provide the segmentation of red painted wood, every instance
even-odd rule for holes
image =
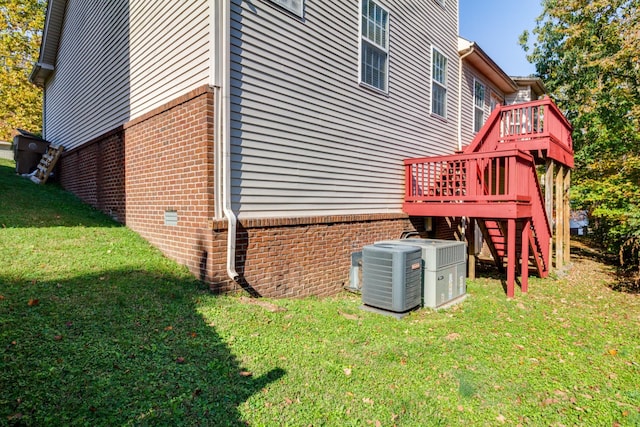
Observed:
[[[513,298],[515,293],[514,291],[515,287],[515,276],[516,256],[509,256],[507,260],[507,298]],[[515,219],[508,219],[507,240],[507,253],[516,255],[516,223]]]
[[[500,107],[494,110],[482,129],[463,152],[447,156],[438,156],[405,160],[405,199],[403,210],[411,216],[468,217],[482,220],[486,240],[500,268],[507,262],[507,297],[513,297],[517,262],[520,261],[522,291],[527,293],[529,259],[533,261],[539,276],[544,277],[548,275],[550,263],[549,244],[551,237],[551,229],[545,210],[544,196],[541,191],[536,171],[536,163],[543,159],[551,158],[567,166],[573,167],[573,151],[570,125],[551,100],[546,98],[533,102]]]
[[[530,221],[526,218],[523,223],[522,233],[521,240],[521,291],[524,293],[528,292],[529,257],[530,231]]]

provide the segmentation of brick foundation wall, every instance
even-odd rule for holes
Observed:
[[[400,238],[403,232],[419,232],[425,238],[423,219],[419,218],[410,218],[402,214],[362,215],[252,220],[240,221],[237,234],[237,271],[242,275],[241,286],[254,295],[269,297],[301,297],[310,295],[327,296],[336,294],[348,285],[351,262],[351,254],[376,241]],[[214,262],[213,275],[208,278],[213,290],[222,291],[235,289],[224,275],[226,258],[222,258]],[[224,222],[218,222],[214,224],[214,244],[223,249],[220,253],[225,254],[227,236]]]
[[[124,150],[124,133],[122,129],[117,129],[90,142],[77,149],[64,153],[59,163],[60,182],[63,187],[77,195],[80,199],[113,217],[117,221],[126,223],[125,198]]]
[[[201,87],[128,123],[65,154],[60,163],[60,182],[68,190],[74,193],[85,202],[103,211],[140,234],[169,257],[185,265],[200,278],[205,276],[202,255],[211,243],[209,224],[213,214],[213,95],[209,87]],[[177,212],[177,225],[165,225],[164,214],[168,210]]]
[[[270,297],[300,297],[310,295],[326,296],[335,294],[348,284],[352,253],[376,241],[400,237],[404,231],[423,231],[423,219],[411,219],[403,214],[326,216],[307,218],[280,218],[239,220],[236,244],[236,265],[241,277],[240,283],[231,282],[226,273],[227,221],[214,221],[213,144],[213,93],[206,87],[202,87],[65,154],[61,162],[61,184],[83,200],[107,213],[137,232],[169,257],[187,266],[193,274],[210,284],[212,291],[223,292],[243,288],[255,295]],[[176,225],[165,225],[165,211],[176,211],[178,220]]]
[[[202,254],[206,252],[209,245],[208,223],[213,216],[213,133],[213,92],[203,87],[173,101],[159,110],[154,111],[125,125],[126,225],[137,232],[171,258],[185,265],[196,275],[203,276]],[[165,225],[165,211],[175,212],[177,216],[177,225]]]

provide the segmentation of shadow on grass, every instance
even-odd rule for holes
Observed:
[[[598,248],[597,244],[587,238],[572,238],[571,253],[572,258],[579,258],[586,259],[606,265],[614,267],[616,271],[616,281],[608,285],[613,291],[632,294],[640,294],[640,281],[637,270],[625,271],[620,265],[615,255],[608,253]]]
[[[145,425],[244,425],[237,407],[252,395],[285,375],[285,371],[275,366],[259,378],[246,372],[212,325],[207,325],[196,309],[200,298],[207,294],[195,280],[151,271],[106,271],[97,275],[83,276],[60,282],[19,282],[0,276],[0,349],[2,361],[0,372],[0,418],[11,425]]]
[[[587,259],[607,265],[614,266],[617,264],[615,256],[606,253],[602,250],[599,249],[595,243],[586,238],[580,238],[572,237],[571,242],[570,254],[572,258],[580,258]]]
[[[57,184],[50,182],[44,185],[36,185],[27,178],[16,175],[14,162],[0,158],[0,199],[3,205],[0,211],[0,228],[22,228],[80,226],[93,227],[120,227],[121,225],[106,215],[81,202],[77,197],[63,189]]]

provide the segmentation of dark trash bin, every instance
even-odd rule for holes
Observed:
[[[16,163],[16,172],[19,174],[28,174],[34,171],[37,167],[43,154],[47,152],[47,149],[50,144],[49,142],[35,135],[25,131],[19,130],[20,134],[16,135],[13,140],[14,159]]]

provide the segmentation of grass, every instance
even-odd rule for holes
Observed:
[[[361,310],[358,296],[346,293],[327,299],[254,300],[241,295],[213,296],[183,268],[169,261],[135,234],[88,207],[55,185],[37,186],[13,174],[11,161],[0,162],[0,425],[326,425],[330,426],[505,425],[640,425],[640,296],[612,291],[612,271],[592,257],[590,248],[581,248],[571,268],[548,280],[531,279],[529,294],[506,300],[500,281],[489,276],[468,283],[469,299],[446,311],[419,310],[401,321]]]

